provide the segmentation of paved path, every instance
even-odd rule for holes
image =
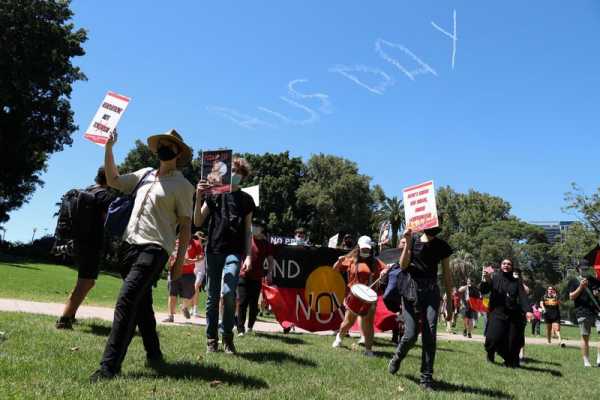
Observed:
[[[56,316],[61,316],[64,305],[60,303],[50,303],[0,298],[0,311],[13,312],[20,312]],[[81,306],[78,311],[77,318],[82,319],[94,318],[107,321],[112,321],[114,309],[108,307],[86,306]],[[192,318],[187,320],[181,315],[175,315],[175,323],[162,323],[161,321],[167,317],[166,313],[156,312],[156,318],[158,323],[164,325],[174,325],[187,326],[192,325],[203,326],[207,323],[204,318]],[[277,323],[257,321],[254,327],[255,331],[271,333],[281,333],[283,328]],[[467,341],[484,342],[484,337],[480,335],[474,335],[472,339],[466,338],[459,334],[455,335],[438,332],[438,340],[459,341]],[[526,337],[526,344],[548,345],[545,338],[536,338]],[[579,348],[580,343],[579,340],[565,340],[566,347],[574,347]],[[331,331],[311,333],[298,328],[295,332],[302,333],[324,335],[332,335]],[[389,333],[376,334],[379,337],[390,337]],[[598,344],[592,342],[591,345],[595,346]]]

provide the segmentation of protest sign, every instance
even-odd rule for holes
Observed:
[[[231,182],[232,150],[218,150],[214,151],[204,151],[202,154],[202,158],[201,177],[212,185],[212,186],[208,193],[215,194],[229,192],[231,191]]]
[[[243,191],[250,195],[253,199],[256,207],[259,207],[260,201],[260,196],[259,185],[254,185],[256,186],[252,186],[244,188],[241,190]]]
[[[328,247],[331,248],[337,248],[337,246],[339,239],[339,233],[330,238],[328,242]]]
[[[415,231],[422,231],[425,229],[439,227],[439,221],[437,211],[434,186],[433,180],[403,189],[403,198],[405,213],[406,228]]]
[[[125,96],[112,92],[108,92],[101,104],[84,136],[87,139],[103,147],[107,142],[111,133],[116,127],[121,117],[128,105],[131,99]]]

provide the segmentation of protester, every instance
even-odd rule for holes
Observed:
[[[483,294],[490,293],[489,309],[485,345],[488,361],[493,362],[497,352],[505,361],[505,366],[513,368],[519,367],[519,357],[520,351],[524,344],[525,317],[530,308],[526,293],[519,276],[513,274],[513,264],[511,260],[505,259],[501,263],[500,271],[492,274],[484,268],[480,289]]]
[[[460,313],[460,308],[462,296],[461,295],[456,287],[452,287],[452,317],[451,321],[452,333],[453,334],[457,333],[453,330],[456,328],[457,321]]]
[[[544,321],[546,325],[546,334],[549,345],[553,336],[559,339],[559,346],[566,347],[562,340],[560,332],[560,321],[561,317],[560,312],[560,302],[556,291],[554,287],[551,286],[547,288],[547,292],[540,303],[540,306],[544,317]]]
[[[192,315],[197,318],[201,317],[198,310],[198,305],[200,293],[205,286],[206,276],[206,260],[205,253],[204,249],[206,244],[206,237],[202,232],[198,231],[194,235],[197,242],[200,247],[199,261],[196,261],[194,271],[195,275],[194,290],[195,290],[194,295],[192,299]]]
[[[351,251],[355,246],[354,240],[351,234],[345,234],[342,241],[341,248],[343,250],[347,251]]]
[[[540,336],[540,329],[542,314],[542,308],[535,304],[533,304],[532,307],[532,312],[533,314],[531,320],[530,319],[531,324],[531,328],[532,336]],[[550,339],[548,341],[550,344]]]
[[[461,313],[463,317],[463,324],[464,328],[463,332],[463,336],[470,338],[472,338],[473,323],[476,313],[476,311],[472,309],[470,302],[470,297],[480,298],[479,290],[473,286],[472,281],[469,277],[466,285],[459,288],[458,291],[461,295],[461,303],[462,301]]]
[[[161,322],[168,323],[173,323],[176,310],[177,302],[178,297],[182,298],[182,302],[181,309],[182,313],[186,319],[190,319],[191,315],[190,310],[195,292],[195,287],[196,275],[194,271],[196,264],[203,256],[201,247],[197,240],[192,236],[186,251],[186,257],[182,269],[182,273],[180,277],[176,279],[173,278],[173,267],[180,242],[176,240],[175,253],[170,257],[169,264],[169,273],[168,288],[169,292],[168,305],[168,317]]]
[[[438,228],[425,229],[422,235],[413,235],[410,229],[404,232],[406,244],[400,257],[400,265],[402,269],[408,272],[416,287],[416,293],[403,293],[404,300],[403,304],[404,334],[401,339],[395,354],[389,363],[388,370],[391,374],[395,374],[399,369],[402,361],[416,342],[420,314],[422,317],[422,350],[420,383],[425,390],[433,390],[433,368],[436,350],[437,317],[440,303],[440,291],[437,281],[438,266],[441,262],[445,289],[447,297],[451,296],[452,281],[449,263],[449,258],[453,251],[445,241],[435,236],[442,230]],[[451,314],[451,303],[447,302],[447,315]]]
[[[252,332],[258,314],[259,302],[259,298],[262,286],[262,280],[264,276],[264,264],[266,259],[268,263],[268,272],[272,271],[274,265],[273,248],[269,242],[266,235],[266,225],[264,221],[256,220],[252,226],[252,258],[251,269],[240,272],[240,277],[237,289],[239,303],[239,307],[237,317],[237,324],[238,335],[243,336],[246,332],[246,316],[248,311],[248,332]]]
[[[589,340],[592,328],[595,325],[598,334],[600,334],[600,280],[588,273],[587,265],[584,264],[580,269],[580,275],[579,279],[574,279],[569,282],[569,298],[574,301],[575,309],[575,314],[579,325],[582,342],[581,343],[581,349],[584,365],[584,367],[591,367],[589,356]],[[600,368],[600,342],[599,341],[596,364]],[[587,276],[582,276],[585,272]]]
[[[191,161],[192,151],[174,129],[164,134],[149,136],[148,147],[160,159],[159,170],[147,168],[120,176],[114,160],[112,149],[117,139],[116,130],[111,136],[105,147],[105,171],[108,185],[125,193],[131,193],[139,184],[132,212],[123,236],[124,244],[122,256],[120,260],[121,272],[124,281],[116,302],[113,323],[99,369],[90,376],[92,381],[110,379],[120,372],[122,363],[137,325],[141,334],[146,353],[147,361],[151,364],[160,363],[163,358],[156,329],[156,322],[152,305],[152,286],[158,279],[175,245],[177,226],[179,230],[178,238],[181,243],[188,243],[191,235],[191,218],[194,188],[179,170]],[[173,279],[179,278],[185,258],[185,246],[180,246],[173,268]]]
[[[302,246],[307,246],[309,245],[304,228],[300,227],[295,230],[295,234],[294,239],[291,245]]]
[[[208,297],[206,305],[207,334],[207,353],[217,352],[219,348],[219,330],[221,334],[225,352],[233,355],[236,351],[233,338],[233,330],[235,314],[236,293],[240,270],[247,272],[252,268],[252,235],[251,231],[252,217],[255,207],[255,203],[250,195],[241,190],[240,185],[249,174],[250,166],[244,158],[235,158],[232,163],[231,192],[227,193],[205,195],[212,185],[202,180],[198,182],[196,193],[196,204],[194,212],[194,224],[201,227],[205,220],[209,219],[209,228],[206,252],[207,268],[207,283]],[[219,329],[219,302],[223,294],[223,307],[222,322]]]
[[[91,237],[79,238],[74,239],[74,257],[75,263],[78,268],[78,277],[74,288],[66,302],[62,315],[58,320],[55,325],[57,329],[72,329],[72,325],[75,319],[76,312],[90,291],[94,286],[99,274],[100,263],[103,257],[104,243],[104,221],[108,207],[114,199],[114,195],[108,189],[104,167],[100,167],[95,178],[95,184],[85,189],[85,191],[93,196],[94,207],[93,212],[95,221],[91,225],[93,229]]]
[[[357,246],[349,253],[345,256],[341,256],[334,265],[333,269],[340,272],[346,272],[348,275],[348,289],[357,284],[361,284],[369,286],[373,285],[381,276],[387,273],[387,266],[373,255],[373,243],[370,237],[366,236],[359,237]],[[346,336],[358,317],[360,317],[361,335],[364,339],[365,351],[365,356],[373,356],[372,348],[374,335],[374,319],[376,308],[376,302],[371,307],[366,315],[362,316],[357,315],[349,308],[346,309],[344,321],[342,323],[334,341],[332,347],[336,348],[341,346],[342,342],[342,338]]]

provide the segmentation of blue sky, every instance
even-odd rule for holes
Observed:
[[[103,150],[81,137],[108,89],[133,98],[119,125],[120,137],[114,152],[119,163],[136,140],[176,127],[194,149],[228,147],[244,152],[278,152],[286,150],[305,159],[316,152],[332,153],[358,162],[361,171],[383,186],[388,195],[400,195],[403,187],[428,180],[463,191],[472,188],[506,198],[513,205],[513,213],[524,220],[570,219],[562,211],[564,193],[574,180],[590,193],[598,187],[596,157],[600,120],[600,54],[597,47],[600,30],[600,3],[591,0],[565,1],[375,1],[235,1],[191,2],[104,1],[100,7],[97,2],[73,1],[76,26],[89,30],[85,56],[75,60],[89,78],[73,87],[72,106],[80,131],[74,134],[74,145],[52,156],[43,178],[45,185],[6,223],[6,240],[30,241],[35,226],[39,235],[54,230],[54,204],[67,189],[89,185],[103,158]],[[456,13],[456,53],[454,70],[451,64],[453,40],[433,26],[432,22],[452,34],[454,9]],[[331,105],[323,108],[325,95]],[[416,69],[429,72],[411,75]]]

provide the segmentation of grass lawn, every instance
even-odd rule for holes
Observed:
[[[53,328],[53,318],[28,314],[0,313],[0,330],[5,332],[0,341],[0,399],[38,399],[42,398],[99,399],[147,398],[152,399],[346,399],[430,398],[443,399],[487,399],[491,398],[538,399],[597,398],[598,368],[582,368],[579,350],[542,346],[529,346],[527,354],[530,359],[524,369],[512,370],[485,362],[482,344],[442,341],[438,343],[435,378],[439,383],[439,391],[432,395],[421,391],[417,385],[420,360],[420,348],[412,349],[397,376],[391,376],[385,371],[394,347],[387,342],[379,340],[375,348],[377,357],[367,358],[360,353],[349,349],[352,340],[346,339],[347,348],[335,349],[330,348],[332,337],[294,334],[256,334],[236,339],[240,354],[231,357],[222,353],[205,355],[204,328],[159,326],[159,332],[167,364],[158,371],[145,366],[145,357],[140,337],[134,338],[124,364],[122,377],[112,381],[96,384],[88,384],[88,377],[97,367],[110,326],[106,321],[85,320],[76,325],[74,331],[58,331]]]
[[[65,266],[49,264],[0,262],[0,298],[11,298],[35,301],[53,302],[64,303],[73,288],[77,278],[77,270]],[[114,306],[122,281],[118,275],[101,272],[95,286],[85,300],[84,305],[93,305],[110,307]],[[168,295],[166,280],[159,280],[157,287],[153,289],[154,303],[154,309],[166,312]],[[205,298],[205,294],[201,295],[202,311]]]

